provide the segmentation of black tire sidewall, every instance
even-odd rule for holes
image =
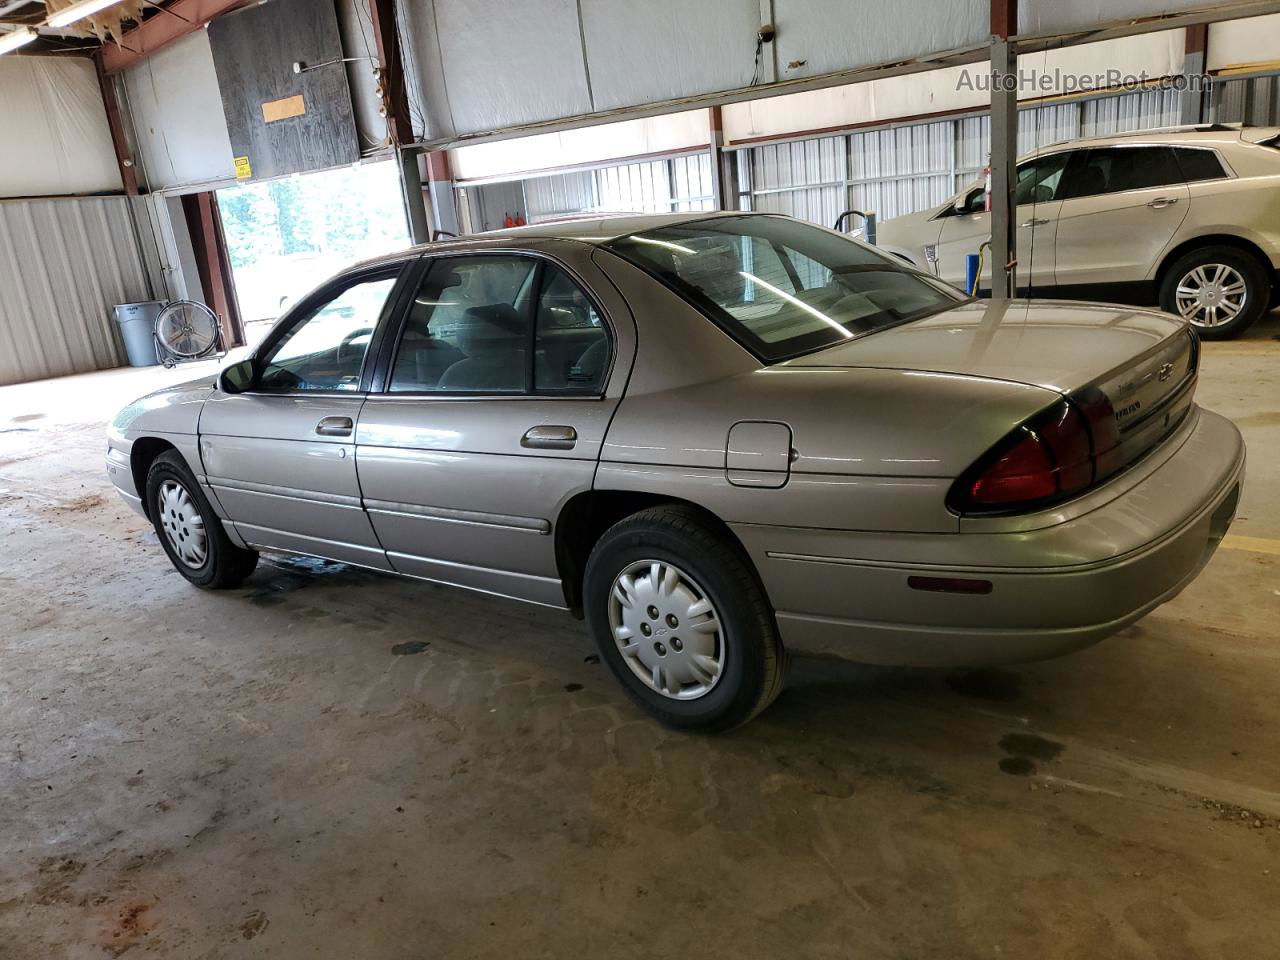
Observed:
[[[1247,308],[1234,320],[1216,327],[1208,327],[1192,324],[1193,328],[1202,339],[1228,339],[1239,335],[1267,311],[1273,294],[1266,272],[1253,256],[1231,247],[1216,246],[1202,248],[1185,254],[1172,264],[1162,280],[1160,295],[1160,307],[1167,312],[1178,316],[1175,293],[1179,281],[1196,266],[1211,263],[1223,263],[1237,270],[1244,279],[1247,290]]]
[[[176,570],[192,583],[202,587],[210,584],[216,579],[221,545],[217,527],[218,520],[197,482],[185,465],[165,454],[155,461],[148,472],[146,485],[147,509],[160,543]],[[178,556],[162,526],[158,502],[159,488],[164,481],[172,481],[181,484],[199,510],[206,532],[206,559],[200,568],[191,568]]]
[[[586,617],[602,658],[634,701],[668,725],[681,728],[713,729],[719,726],[731,726],[757,702],[765,671],[764,654],[759,625],[752,622],[753,598],[745,596],[735,572],[698,556],[686,539],[665,529],[637,525],[615,533],[607,533],[593,552],[585,571],[584,602]],[[613,639],[608,614],[609,597],[617,574],[635,561],[652,559],[671,562],[692,576],[710,597],[722,626],[721,638],[725,649],[725,661],[720,678],[709,694],[694,700],[674,700],[654,692],[633,674]]]

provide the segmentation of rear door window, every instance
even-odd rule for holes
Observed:
[[[1183,179],[1188,182],[1193,182],[1223,178],[1227,175],[1215,151],[1208,149],[1182,148],[1174,148],[1174,153]]]
[[[411,302],[395,355],[388,390],[393,393],[456,394],[600,394],[610,358],[610,343],[606,326],[590,298],[561,268],[537,258],[505,255],[449,256],[432,263]]]
[[[1147,146],[1095,148],[1087,151],[1082,162],[1072,170],[1064,187],[1064,197],[1068,199],[1109,194],[1183,183],[1182,175],[1172,149],[1166,146]]]

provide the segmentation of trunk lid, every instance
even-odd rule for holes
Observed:
[[[911,370],[997,379],[1042,386],[1066,395],[1098,381],[1113,372],[1119,375],[1158,354],[1186,368],[1192,344],[1184,322],[1171,316],[1128,307],[1055,301],[995,301],[971,301],[939,314],[845,342],[784,362],[789,367],[864,367]],[[1157,382],[1172,390],[1180,376]],[[1112,389],[1139,388],[1139,384],[1118,383]],[[1126,395],[1114,397],[1118,409]],[[1144,407],[1155,398],[1147,391]]]
[[[1191,405],[1198,364],[1198,343],[1186,323],[1171,316],[1128,307],[1053,301],[999,301],[969,302],[944,313],[839,344],[786,363],[788,367],[904,369],[946,376],[977,377],[1036,385],[1070,398],[1093,421],[1104,420],[1113,425],[1106,453],[1110,473],[1133,462],[1160,443],[1179,424]]]

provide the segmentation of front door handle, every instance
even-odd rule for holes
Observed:
[[[1154,209],[1160,209],[1177,203],[1179,198],[1175,197],[1158,197],[1148,202],[1147,206]]]
[[[1032,218],[1018,225],[1024,228],[1038,226],[1047,224],[1051,222],[1051,220],[1047,218]]]
[[[526,448],[549,449],[558,449],[562,450],[571,449],[575,446],[577,438],[576,430],[572,426],[562,425],[542,425],[529,428],[521,438],[521,446]]]
[[[321,419],[316,427],[315,433],[322,436],[346,437],[351,435],[354,427],[353,421],[350,417],[332,416]]]

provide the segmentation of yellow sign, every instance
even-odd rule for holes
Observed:
[[[248,156],[234,157],[236,177],[239,180],[252,178],[252,172]]]

